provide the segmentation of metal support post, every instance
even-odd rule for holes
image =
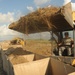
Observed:
[[[75,24],[74,26],[73,33],[74,45],[74,58],[75,56]]]

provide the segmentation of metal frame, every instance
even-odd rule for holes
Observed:
[[[75,24],[74,26],[73,33],[74,45],[74,58],[75,56]]]

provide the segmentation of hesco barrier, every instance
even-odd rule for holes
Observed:
[[[8,74],[6,75],[75,75],[75,68],[58,60],[53,58],[41,56],[42,55],[35,54],[31,52],[28,54],[20,56],[23,57],[29,61],[24,63],[13,64],[11,61],[12,58],[9,58],[7,54],[2,50],[1,53],[2,54],[3,66],[4,71]]]

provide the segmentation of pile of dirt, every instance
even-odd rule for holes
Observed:
[[[9,55],[15,55],[13,56],[18,55],[24,55],[31,54],[31,53],[25,50],[21,47],[13,48],[12,47],[8,48],[8,50],[6,52],[6,53],[9,57]]]
[[[29,61],[22,56],[14,56],[10,61],[13,65],[23,63],[27,62]]]
[[[8,50],[8,48],[12,47],[13,48],[22,47],[22,45],[11,45],[10,42],[12,41],[8,40],[10,41],[4,41],[0,42],[0,48],[2,48],[4,50]]]
[[[56,14],[60,9],[61,8],[51,6],[51,7],[40,8],[34,12],[30,13],[29,14],[22,17],[16,22],[13,23],[9,25],[9,28],[15,30],[20,31],[18,32],[27,33],[25,34],[30,33],[34,33],[42,31],[48,31],[52,28],[56,28],[55,27],[53,23],[53,20],[55,22],[52,18],[55,14],[56,16]]]
[[[7,49],[6,54],[13,65],[23,63],[28,62],[28,60],[22,56],[25,55],[29,54],[31,53],[22,49],[24,48],[18,47],[16,48],[8,48],[8,51]]]
[[[0,48],[1,48],[5,50],[9,48],[10,41],[2,41],[4,42],[0,42]]]
[[[19,45],[13,45],[11,46],[11,45],[10,46],[8,42],[5,43],[5,40],[4,43],[3,42],[0,42],[1,45],[2,45],[3,48],[2,48],[6,53],[9,56],[9,55],[15,56],[15,55],[27,55],[27,54],[31,54],[30,52],[33,52],[33,53],[40,54],[40,55],[46,55],[46,56],[50,56],[52,54],[52,50],[56,47],[56,44],[54,42],[53,45],[52,44],[50,41],[47,41],[47,40],[26,40],[26,45],[23,47]],[[8,44],[7,46],[6,44]],[[6,48],[6,50],[4,50]],[[27,51],[30,51],[30,52]],[[52,47],[52,46],[54,46]]]

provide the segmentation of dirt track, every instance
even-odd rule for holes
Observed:
[[[2,62],[1,53],[0,54],[0,75],[6,75],[4,71],[3,70]]]

